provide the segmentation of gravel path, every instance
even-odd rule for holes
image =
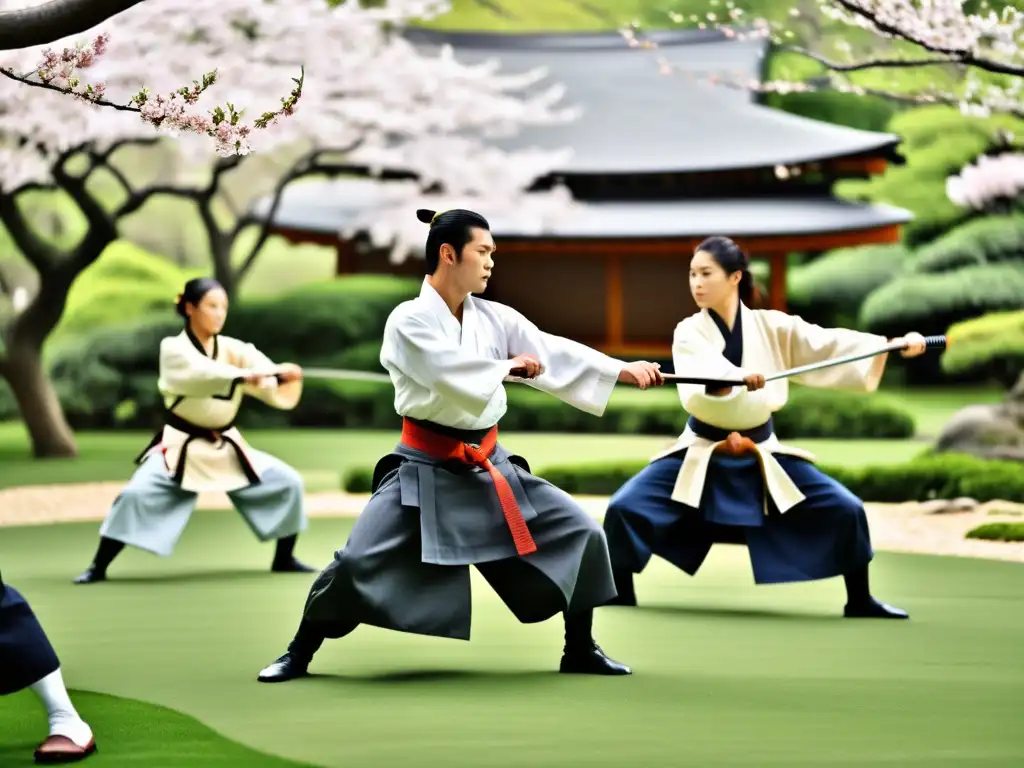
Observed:
[[[995,542],[964,539],[965,532],[984,522],[1011,521],[1024,522],[1024,504],[995,501],[979,505],[968,500],[894,504],[867,504],[874,546],[879,550],[975,557],[1024,562],[1024,542]],[[0,490],[0,526],[45,524],[79,521],[101,521],[121,487],[120,483],[85,483],[18,487]],[[358,515],[368,495],[337,492],[316,492],[307,495],[308,511],[311,517],[353,517]],[[224,494],[201,494],[198,507],[205,509],[230,509],[230,502]],[[606,504],[606,497],[580,496],[576,499],[595,516],[602,514]]]

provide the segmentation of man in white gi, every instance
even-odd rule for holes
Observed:
[[[601,415],[618,381],[643,388],[664,383],[658,365],[647,362],[624,363],[571,340],[547,334],[510,307],[471,296],[485,290],[494,266],[495,245],[486,219],[470,211],[458,209],[440,213],[417,211],[420,220],[430,225],[425,248],[426,276],[419,297],[398,306],[387,321],[380,358],[395,387],[395,409],[404,420],[401,443],[378,463],[374,475],[374,493],[333,562],[316,579],[307,598],[300,627],[285,653],[258,674],[261,682],[279,682],[302,676],[325,638],[340,638],[363,624],[419,634],[468,640],[470,635],[470,565],[475,565],[521,623],[541,622],[561,612],[565,617],[565,643],[560,672],[617,675],[631,674],[630,668],[607,657],[591,636],[593,609],[616,596],[605,538],[600,525],[560,489],[530,473],[526,460],[509,454],[497,441],[497,424],[508,408],[503,382],[520,380],[596,417]]]

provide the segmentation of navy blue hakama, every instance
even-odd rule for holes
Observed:
[[[809,581],[842,575],[866,566],[874,558],[864,504],[845,487],[802,458],[781,454],[773,455],[806,498],[782,515],[768,497],[768,509],[765,515],[766,488],[759,461],[753,454],[738,456],[716,454],[711,459],[699,510],[671,499],[671,494],[686,451],[656,460],[622,486],[611,499],[604,522],[613,569],[640,573],[653,555],[659,556],[692,576],[696,574],[715,541],[746,540],[756,584]],[[704,433],[709,425],[697,425]]]
[[[0,582],[0,672],[0,695],[12,694],[24,689],[55,671],[59,668],[59,661],[56,653],[29,604],[17,590]]]

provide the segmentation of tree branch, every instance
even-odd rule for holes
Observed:
[[[138,4],[142,0],[52,0],[45,4],[29,8],[0,12],[0,51],[12,50],[48,44],[67,37],[85,32],[114,16]]]
[[[831,71],[842,72],[851,72],[877,68],[908,68],[961,63],[958,59],[947,56],[919,59],[904,59],[900,58],[888,59],[882,58],[844,64],[832,61],[819,54],[799,46],[787,46],[779,46],[778,50],[797,54],[813,60],[821,64]]]
[[[15,245],[42,278],[51,273],[56,267],[59,261],[59,253],[32,230],[17,204],[16,197],[17,193],[12,194],[0,194],[0,220],[5,226]],[[27,185],[18,192],[28,189]]]
[[[325,155],[348,153],[358,148],[364,142],[361,138],[354,141],[348,146],[342,149],[320,150],[313,150],[302,156],[282,178],[278,181],[270,207],[260,226],[258,237],[245,260],[238,270],[237,277],[239,281],[247,274],[270,235],[275,217],[285,190],[288,185],[302,177],[326,170],[326,166],[319,166],[319,160]],[[235,235],[243,228],[252,222],[250,218],[243,218],[236,224]]]
[[[959,63],[969,65],[993,73],[1024,77],[1024,66],[1017,66],[985,57],[975,55],[968,50],[942,47],[931,44],[913,35],[907,30],[879,20],[876,15],[852,0],[828,0],[845,10],[868,21],[879,31],[915,44],[928,51],[945,55]]]
[[[118,111],[141,113],[141,109],[137,106],[121,104],[100,98],[94,98],[82,96],[70,89],[32,78],[28,75],[19,75],[8,69],[0,67],[0,74],[23,85],[45,89],[65,95],[71,95],[87,103],[100,107],[112,108]],[[0,29],[0,40],[4,33]]]

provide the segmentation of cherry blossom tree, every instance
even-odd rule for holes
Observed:
[[[673,21],[708,28],[718,27],[731,36],[769,38],[777,51],[792,51],[815,61],[826,71],[826,76],[799,82],[784,80],[756,82],[722,73],[717,79],[723,84],[764,92],[788,93],[830,89],[865,95],[872,94],[907,102],[926,104],[943,103],[957,105],[965,112],[984,116],[994,111],[1024,116],[1024,12],[1005,0],[813,0],[818,14],[848,27],[848,32],[865,30],[876,38],[875,53],[859,56],[850,43],[851,34],[835,34],[828,53],[795,43],[794,26],[809,14],[805,8],[793,8],[785,19],[773,20],[751,16],[731,0],[711,0],[712,9],[700,16],[673,14]],[[908,90],[867,88],[852,81],[851,76],[870,71],[918,69],[929,67],[953,67],[964,74],[956,89],[927,86]],[[623,31],[634,45],[644,45],[634,27]]]
[[[118,236],[118,221],[157,195],[183,196],[196,204],[219,278],[232,289],[268,237],[269,220],[252,224],[240,211],[245,207],[225,194],[225,182],[239,169],[276,151],[299,147],[299,157],[276,172],[269,188],[277,202],[286,185],[309,175],[390,172],[383,198],[354,224],[399,258],[421,243],[424,231],[411,212],[418,207],[470,206],[540,228],[574,206],[567,191],[528,192],[532,183],[566,160],[566,152],[496,150],[489,141],[528,125],[554,124],[573,119],[576,111],[560,106],[563,88],[543,82],[545,72],[500,73],[496,63],[462,64],[450,48],[422,52],[398,33],[407,22],[449,11],[444,0],[395,0],[366,7],[354,0],[331,7],[321,0],[224,0],[204,6],[198,15],[193,0],[146,0],[112,17],[90,43],[58,40],[53,52],[17,51],[9,61],[0,61],[0,187],[0,220],[40,277],[40,290],[5,331],[0,371],[14,389],[38,455],[74,455],[74,443],[42,364],[42,343],[59,321],[71,282]],[[221,154],[203,183],[133,185],[115,159],[120,147],[156,142],[161,135],[171,138],[183,161],[209,160],[211,137]],[[17,200],[26,190],[51,188],[73,199],[89,223],[87,234],[71,253],[58,253],[32,231]],[[123,189],[122,201],[113,208],[102,203],[91,183],[97,175],[116,180]],[[233,249],[241,232],[255,225],[255,244],[236,270]],[[223,105],[203,114],[198,106],[207,100]],[[250,125],[239,105],[261,116]]]

